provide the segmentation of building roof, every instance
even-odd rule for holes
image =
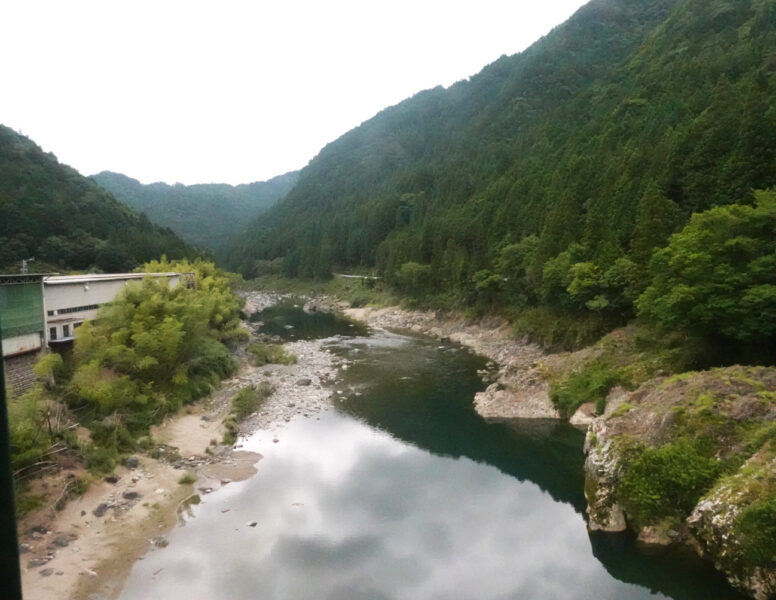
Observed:
[[[4,274],[0,273],[0,284],[28,283],[31,282],[39,282],[47,276],[56,275],[56,273],[38,273],[16,274]]]
[[[53,285],[72,284],[119,280],[141,279],[147,276],[156,277],[171,277],[180,276],[180,273],[172,272],[166,272],[162,273],[122,273],[100,274],[70,275],[60,275],[44,277],[44,285]]]

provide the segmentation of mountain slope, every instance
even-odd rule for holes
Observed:
[[[34,258],[56,268],[71,269],[86,269],[95,266],[106,271],[124,271],[165,254],[172,258],[194,257],[198,253],[168,229],[152,225],[144,215],[140,215],[117,201],[109,194],[68,166],[60,164],[54,155],[45,153],[33,141],[0,124],[0,270],[15,270],[22,259]]]
[[[776,186],[776,27],[775,0],[594,0],[523,53],[500,59],[466,82],[426,91],[386,110],[327,146],[301,173],[298,185],[229,250],[231,265],[251,276],[257,261],[283,257],[287,275],[323,275],[329,268],[372,267],[407,293],[421,295],[453,291],[458,300],[511,307],[544,306],[620,321],[632,313],[632,301],[645,286],[644,272],[653,248],[660,246],[696,212],[721,204],[752,201],[752,189]]]
[[[114,195],[117,199],[146,214],[153,223],[170,228],[188,242],[197,246],[215,250],[244,229],[245,224],[256,218],[290,190],[297,181],[298,172],[291,172],[266,181],[234,186],[225,184],[175,185],[160,183],[145,185],[136,180],[121,174],[105,171],[90,177],[99,185]]]

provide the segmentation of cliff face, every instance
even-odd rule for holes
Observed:
[[[620,531],[630,528],[639,533],[639,540],[646,544],[686,543],[709,560],[738,588],[757,599],[776,598],[776,391],[776,368],[731,367],[670,378],[653,379],[632,393],[618,388],[609,395],[606,413],[592,421],[586,439],[586,493],[591,530]]]

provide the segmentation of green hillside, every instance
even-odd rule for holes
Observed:
[[[140,215],[117,201],[108,193],[70,167],[60,164],[54,155],[45,153],[33,141],[0,124],[0,271],[12,271],[18,269],[21,260],[31,258],[57,269],[86,269],[94,267],[113,272],[130,270],[139,264],[167,254],[171,258],[195,257],[197,252],[168,229],[152,225],[144,215]]]
[[[171,185],[160,183],[145,185],[136,180],[121,174],[105,171],[91,177],[99,185],[114,195],[117,199],[146,214],[153,223],[172,229],[186,241],[199,247],[216,250],[235,235],[243,231],[247,223],[251,222],[290,190],[298,179],[298,170],[265,181],[233,186],[225,184]]]
[[[632,318],[635,300],[651,282],[647,266],[653,250],[686,224],[691,214],[731,203],[753,204],[753,190],[776,186],[776,0],[594,0],[522,54],[501,58],[473,77],[447,88],[430,89],[386,110],[328,145],[302,172],[295,188],[229,249],[230,264],[250,277],[273,263],[292,276],[325,276],[332,269],[369,268],[406,294],[440,304],[469,305],[532,314],[535,322],[569,315],[599,330]]]

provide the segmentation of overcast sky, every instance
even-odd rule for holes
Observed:
[[[380,111],[426,88],[450,84],[474,74],[501,55],[517,53],[571,15],[585,0],[390,0],[278,0],[274,1],[114,0],[3,0],[0,4],[0,122],[23,133],[86,176],[104,170],[120,171],[145,183],[156,181],[191,183],[224,182],[235,184],[261,180],[305,166],[323,146]]]

